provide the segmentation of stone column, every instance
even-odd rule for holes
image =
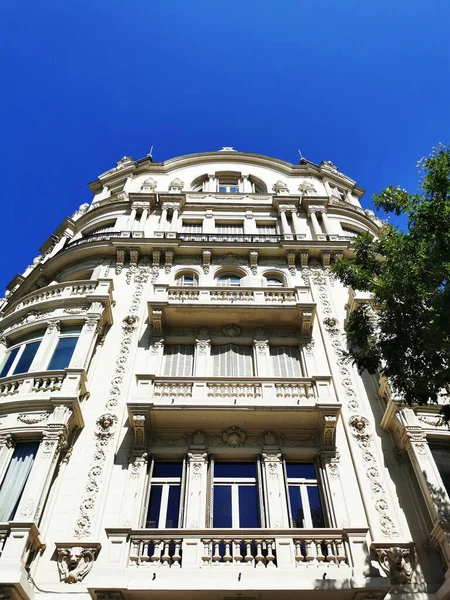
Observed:
[[[0,340],[0,364],[1,366],[3,362],[8,349],[7,348],[7,342],[5,338],[6,337],[1,337]]]
[[[326,212],[322,212],[322,220],[324,228],[326,234],[331,234],[332,232],[330,227],[330,223],[327,215]]]
[[[73,355],[68,368],[86,368],[92,353],[95,343],[97,339],[99,322],[104,309],[103,305],[99,302],[93,302],[88,310],[87,319],[83,326]]]
[[[160,231],[164,231],[167,220],[168,205],[167,204],[163,204],[162,206],[162,210],[158,228]]]
[[[216,192],[217,190],[217,183],[216,178],[214,174],[209,174],[208,177],[208,182],[206,183],[205,190],[203,191]]]
[[[206,377],[212,374],[212,368],[210,368],[211,362],[211,356],[210,339],[197,339],[196,342],[195,352],[194,369],[194,376],[201,377]]]
[[[270,377],[272,374],[272,367],[270,359],[270,350],[268,340],[254,340],[254,355],[255,359],[256,375],[259,377]]]
[[[135,224],[136,212],[136,208],[133,208],[132,207],[130,216],[128,220],[128,228],[131,232],[133,230],[134,222]]]
[[[13,521],[38,521],[46,498],[61,449],[66,445],[67,425],[72,413],[66,406],[57,406],[54,410],[51,419],[43,433],[43,437],[41,442],[16,512]]]
[[[299,218],[297,209],[295,208],[294,207],[291,211],[293,227],[294,233],[296,237],[296,239],[304,239],[306,236],[306,225],[305,227],[300,218]]]
[[[142,212],[141,217],[139,223],[140,230],[144,231],[148,216],[148,209],[146,208],[144,208]]]
[[[44,370],[49,362],[56,346],[60,330],[61,321],[56,319],[48,321],[46,330],[36,354],[29,368],[29,372]]]
[[[184,514],[184,527],[190,529],[202,529],[206,527],[206,512],[207,486],[208,482],[207,473],[207,454],[202,452],[189,452],[187,456],[186,489],[185,496],[186,500]]]
[[[180,208],[178,205],[174,205],[171,225],[170,230],[173,231],[177,231],[179,214]]]
[[[265,486],[267,505],[267,521],[266,525],[268,528],[279,529],[289,528],[289,517],[281,454],[275,452],[267,453],[262,452],[262,459],[263,478]]]
[[[244,174],[246,175],[242,175],[241,182],[242,180],[242,190],[240,190],[244,193],[253,193],[252,184],[249,179],[249,174]]]
[[[320,210],[312,209],[312,207],[310,207],[310,216],[312,224],[313,233],[316,238],[324,237],[324,234],[322,230],[316,215],[316,212],[321,212]]]
[[[283,235],[290,235],[292,234],[286,215],[287,207],[280,206],[279,210],[281,219],[281,231]]]

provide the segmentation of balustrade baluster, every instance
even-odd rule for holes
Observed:
[[[315,551],[313,551],[313,541],[311,540],[305,540],[306,554],[306,561],[314,561],[315,559]]]
[[[180,568],[181,566],[181,540],[174,540],[174,552],[172,557],[173,565],[172,563],[172,568],[176,567]]]
[[[344,544],[342,540],[338,540],[336,545],[337,547],[337,560],[339,564],[345,564],[347,563],[347,559],[345,551]]]
[[[325,560],[325,557],[323,553],[322,542],[322,540],[317,540],[315,541],[316,549],[316,556],[318,561],[321,562]]]
[[[170,555],[170,541],[166,539],[163,543],[163,553],[161,557],[161,566],[165,567],[169,567],[171,558]]]
[[[263,544],[262,540],[257,540],[256,543],[256,554],[255,559],[256,563],[256,567],[265,566],[265,558],[262,551]]]
[[[132,564],[137,565],[140,556],[139,547],[140,544],[138,540],[132,540],[131,543],[131,550],[130,554],[129,559]]]
[[[227,539],[228,540],[224,540],[225,550],[224,554],[223,559],[225,563],[230,564],[232,560],[231,551],[230,553],[231,547],[231,540]]]
[[[214,540],[213,539],[214,549],[214,553],[212,557],[212,561],[216,563],[221,561],[220,548],[220,540],[216,540],[218,539]]]
[[[241,540],[235,538],[234,543],[234,556],[233,556],[235,563],[239,563],[242,561],[241,548]]]
[[[334,548],[335,544],[332,540],[325,540],[327,551],[326,561],[336,563],[336,556]]]
[[[253,563],[252,546],[252,540],[246,540],[244,541],[246,548],[246,555],[244,560],[249,564],[251,560]]]
[[[304,557],[302,552],[302,548],[301,541],[299,540],[294,540],[296,556],[295,555],[295,559],[297,562],[301,562],[304,561]]]
[[[209,565],[210,561],[211,547],[211,540],[207,539],[203,539],[202,542],[204,547],[203,549],[203,553],[202,560],[205,565]]]
[[[160,561],[161,552],[161,548],[160,547],[161,541],[159,540],[155,540],[153,541],[154,547],[154,551],[152,556],[151,557],[151,561],[154,562]]]
[[[148,562],[149,558],[149,546],[150,542],[149,540],[145,540],[141,542],[140,543],[140,547],[141,547],[139,559],[140,559],[140,562]]]
[[[266,545],[267,549],[267,554],[266,559],[267,563],[267,567],[275,567],[275,557],[273,551],[273,540],[265,540]]]

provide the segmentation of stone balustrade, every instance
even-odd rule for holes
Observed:
[[[212,288],[198,287],[169,287],[162,285],[154,285],[154,296],[149,302],[167,302],[169,305],[174,304],[217,304],[221,305],[232,304],[273,305],[293,305],[307,303],[311,303],[312,301],[310,290],[308,287],[297,287],[294,289],[281,288],[276,290],[272,289],[234,288],[216,287]]]
[[[176,401],[210,404],[219,402],[233,404],[247,403],[270,404],[280,405],[280,401],[288,405],[296,405],[316,403],[332,403],[336,402],[331,376],[289,379],[281,378],[239,378],[155,377],[148,375],[137,375],[137,381],[136,400],[149,400],[151,397],[153,402],[170,404]]]
[[[125,545],[122,555],[128,567],[139,568],[206,568],[229,567],[267,569],[265,568],[322,569],[348,569],[355,566],[350,548],[355,544],[361,546],[361,531],[329,529],[291,530],[220,530],[216,529],[196,530],[107,530],[111,543]]]
[[[30,293],[7,306],[4,312],[5,317],[9,317],[13,314],[24,309],[28,309],[42,303],[49,303],[62,300],[66,306],[69,301],[70,304],[70,299],[86,296],[101,297],[111,297],[111,282],[108,280],[82,280],[50,285]]]
[[[12,396],[20,398],[25,396],[38,399],[45,395],[56,392],[66,393],[70,396],[77,396],[80,400],[86,394],[85,385],[86,376],[83,370],[75,370],[71,369],[69,374],[68,370],[36,372],[14,375],[2,379],[0,385],[0,397],[8,397]]]

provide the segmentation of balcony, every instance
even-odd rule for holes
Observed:
[[[0,570],[2,583],[7,585],[16,593],[11,597],[24,598],[31,598],[35,595],[31,584],[27,580],[27,573],[30,563],[39,550],[45,549],[45,545],[41,542],[39,531],[34,523],[26,522],[18,522],[12,521],[8,523],[0,523]]]
[[[111,280],[107,279],[99,279],[97,280],[82,280],[50,285],[34,291],[7,305],[3,313],[3,321],[2,323],[5,328],[11,323],[16,321],[22,314],[26,314],[32,309],[50,309],[62,305],[66,308],[73,306],[77,306],[86,301],[92,302],[97,301],[105,303],[108,316],[111,310],[113,284]]]
[[[279,244],[283,239],[292,240],[292,234],[286,236],[273,234],[227,234],[205,233],[177,233],[176,238],[184,242],[204,242],[211,243],[215,242],[220,243],[274,243]]]
[[[207,599],[218,598],[217,593],[230,589],[229,596],[234,598],[237,589],[246,597],[268,600],[277,597],[293,599],[303,590],[307,594],[314,593],[314,598],[330,598],[343,600],[369,597],[370,593],[380,593],[379,598],[383,598],[390,586],[388,578],[380,576],[367,577],[366,569],[370,559],[365,541],[367,528],[292,530],[243,529],[239,530],[199,529],[194,530],[180,529],[164,530],[136,529],[106,529],[109,548],[103,559],[101,570],[89,583],[89,589],[125,589],[128,597],[137,598],[144,592],[151,598],[170,598],[183,597],[181,590],[186,590],[186,598],[195,590],[199,597]]]
[[[310,337],[316,305],[312,300],[310,287],[256,289],[248,287],[193,287],[189,288],[180,286],[154,285],[154,296],[148,302],[150,322],[153,322],[153,311],[163,309],[163,324],[168,327],[187,327],[204,326],[206,322],[213,326],[224,326],[230,323],[258,324],[260,326],[273,326],[276,321],[277,327],[289,327],[306,337]],[[217,307],[226,307],[226,311],[218,311]]]

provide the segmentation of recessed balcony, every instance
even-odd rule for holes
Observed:
[[[191,287],[155,285],[153,297],[148,301],[150,323],[154,321],[155,311],[163,311],[162,326],[170,328],[204,326],[206,322],[210,326],[224,326],[229,323],[264,326],[289,327],[307,337],[311,334],[316,305],[312,300],[310,287],[256,289],[248,287]],[[216,310],[220,307],[227,307],[224,311]]]

